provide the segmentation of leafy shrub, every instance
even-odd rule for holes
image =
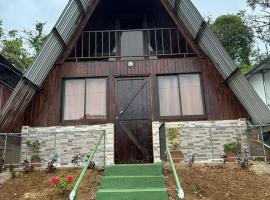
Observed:
[[[179,137],[180,133],[179,135],[180,128],[178,127],[176,128],[169,128],[168,132],[169,138],[170,141],[173,147],[173,150],[176,150],[180,145],[180,139]]]
[[[225,153],[229,152],[233,152],[237,154],[238,153],[240,152],[240,147],[238,143],[236,142],[232,143],[226,144],[224,146],[224,151]]]
[[[31,151],[32,154],[31,159],[32,160],[40,160],[40,155],[39,155],[40,153],[41,145],[39,141],[37,140],[36,140],[32,142],[31,141],[27,141],[27,145]]]

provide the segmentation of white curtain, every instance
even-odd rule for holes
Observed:
[[[180,76],[179,74],[180,89],[181,95],[182,111],[182,115],[202,115],[204,114],[202,96],[201,86],[200,77],[198,74],[181,74]]]
[[[159,92],[160,112],[160,116],[179,116],[181,113],[180,109],[179,96],[178,77],[176,76],[159,76],[158,79]]]
[[[106,79],[104,78],[99,78],[95,79],[87,79],[86,82],[86,119],[105,119],[106,117]]]
[[[64,120],[76,120],[84,118],[84,106],[85,94],[85,81],[83,80],[77,80],[73,79],[75,80],[67,80],[65,81],[64,90],[65,88],[64,95],[64,111],[63,116]]]
[[[143,32],[141,31],[134,31],[128,32],[130,31],[123,31],[121,37],[121,56],[124,57],[135,56],[138,58],[144,54],[143,37]],[[127,59],[131,59],[129,58],[123,58],[123,60]]]

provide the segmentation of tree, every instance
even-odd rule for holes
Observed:
[[[0,20],[0,54],[7,58],[10,62],[18,67],[20,67],[26,69],[29,67],[37,53],[39,52],[47,37],[47,36],[44,32],[44,27],[46,23],[36,22],[35,27],[34,31],[30,31],[24,30],[25,31],[12,30],[8,31],[6,35],[4,29],[3,31],[2,24],[2,20]],[[27,45],[28,43],[29,47],[28,49]]]
[[[252,27],[255,33],[255,37],[261,40],[265,45],[265,51],[264,56],[269,56],[270,38],[270,0],[247,0],[247,4],[252,10],[252,12],[245,11],[247,10],[240,11],[240,13],[242,17],[249,26]],[[264,57],[261,55],[260,55],[260,56]]]
[[[44,27],[46,23],[38,22],[35,25],[35,30],[33,31],[27,31],[25,30],[24,32],[26,35],[27,36],[26,39],[28,42],[31,48],[33,48],[35,50],[35,54],[37,54],[41,49],[44,43],[47,38],[47,35],[44,34]]]
[[[1,49],[0,54],[1,54],[10,61],[10,62],[18,67],[27,68],[31,63],[33,58],[32,57],[26,48],[24,48],[24,42],[22,37],[18,35],[18,31],[16,30],[12,30],[8,32],[8,36],[1,40]]]
[[[252,53],[252,51],[254,40],[254,35],[252,29],[247,26],[239,15],[223,15],[216,18],[215,22],[210,22],[210,26],[221,42],[232,58],[237,64],[242,72],[248,71],[251,67],[250,57]]]

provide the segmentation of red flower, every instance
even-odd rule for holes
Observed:
[[[56,185],[60,183],[60,179],[54,177],[51,179],[51,183],[54,185]]]
[[[72,176],[67,176],[67,182],[71,183],[73,179]]]

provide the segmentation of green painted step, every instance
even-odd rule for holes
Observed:
[[[165,188],[164,178],[162,174],[162,164],[142,164],[140,165],[124,165],[106,166],[105,168],[104,175],[101,179],[101,186],[96,195],[96,200],[168,200],[168,196],[167,191]]]
[[[165,183],[164,182],[164,177],[162,176],[103,176],[101,179],[101,188],[104,189],[128,189],[149,188],[147,187],[156,188],[163,188]]]
[[[146,164],[142,165],[118,165],[105,167],[105,176],[158,176],[162,175],[162,165],[158,164]]]
[[[148,188],[146,189],[131,189],[113,190],[105,189],[99,190],[96,194],[96,200],[168,200],[168,195],[166,189],[162,188]]]

